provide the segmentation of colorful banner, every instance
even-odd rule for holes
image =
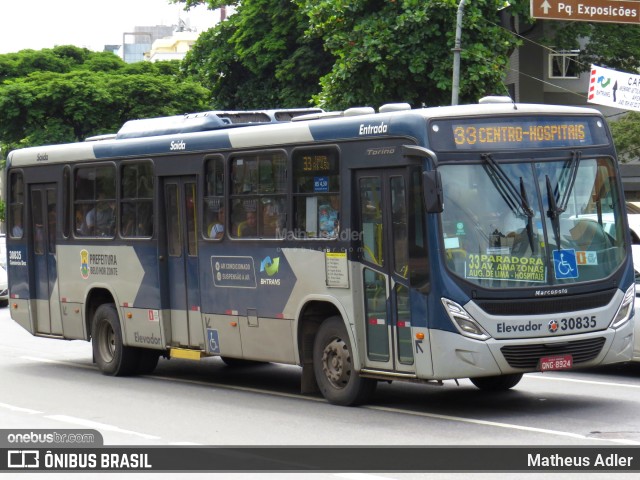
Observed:
[[[640,75],[634,75],[592,65],[589,87],[588,98],[588,102],[623,109],[640,111]]]

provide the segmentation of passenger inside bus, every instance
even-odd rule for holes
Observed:
[[[339,232],[339,207],[338,209],[339,198],[337,195],[329,196],[329,203],[323,203],[319,208],[319,229],[321,237],[327,237],[332,238],[337,236]]]
[[[246,212],[245,221],[241,222],[238,226],[238,237],[257,237],[257,215],[255,210],[251,210]]]
[[[78,205],[76,208],[75,217],[75,227],[76,235],[83,236],[89,235],[89,229],[85,221],[87,213],[86,207],[82,205]]]
[[[22,218],[21,215],[14,215],[13,220],[12,237],[17,238],[22,238],[23,234],[22,222]]]
[[[285,217],[283,213],[284,209],[279,198],[277,197],[266,197],[261,200],[262,206],[262,217],[261,221],[262,225],[261,233],[262,237],[271,238],[275,238],[281,233],[284,226],[284,221]]]
[[[224,208],[222,205],[218,210],[217,215],[217,219],[208,224],[207,232],[208,231],[209,238],[220,239],[224,234],[224,229],[225,219]]]
[[[112,200],[106,200],[104,194],[100,193],[98,197],[98,201],[95,207],[88,212],[85,219],[86,226],[88,227],[89,234],[100,236],[113,236],[115,229],[115,202]]]

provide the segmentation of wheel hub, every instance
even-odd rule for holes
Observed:
[[[113,359],[115,351],[115,332],[106,321],[102,326],[100,348],[101,354],[103,358],[106,362],[111,362]]]
[[[323,370],[328,380],[337,388],[343,388],[347,385],[351,372],[351,360],[349,351],[345,342],[340,339],[334,339],[324,348],[322,362]]]

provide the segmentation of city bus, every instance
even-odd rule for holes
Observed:
[[[235,112],[209,112],[126,122],[118,132],[72,144],[33,147],[12,151],[7,157],[7,238],[10,312],[12,319],[34,336],[90,341],[97,369],[112,377],[152,373],[161,359],[218,357],[230,367],[269,362],[301,366],[301,392],[321,395],[336,405],[367,403],[379,381],[406,381],[437,384],[467,378],[480,390],[503,391],[516,386],[525,373],[583,368],[631,360],[633,348],[634,273],[625,204],[615,149],[604,117],[595,109],[576,107],[524,104],[488,97],[476,104],[413,109],[405,103],[332,112],[314,110]]]

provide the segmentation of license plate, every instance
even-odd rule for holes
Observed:
[[[538,367],[539,371],[547,371],[569,369],[573,367],[573,360],[572,355],[561,355],[557,356],[543,357],[540,360]]]

